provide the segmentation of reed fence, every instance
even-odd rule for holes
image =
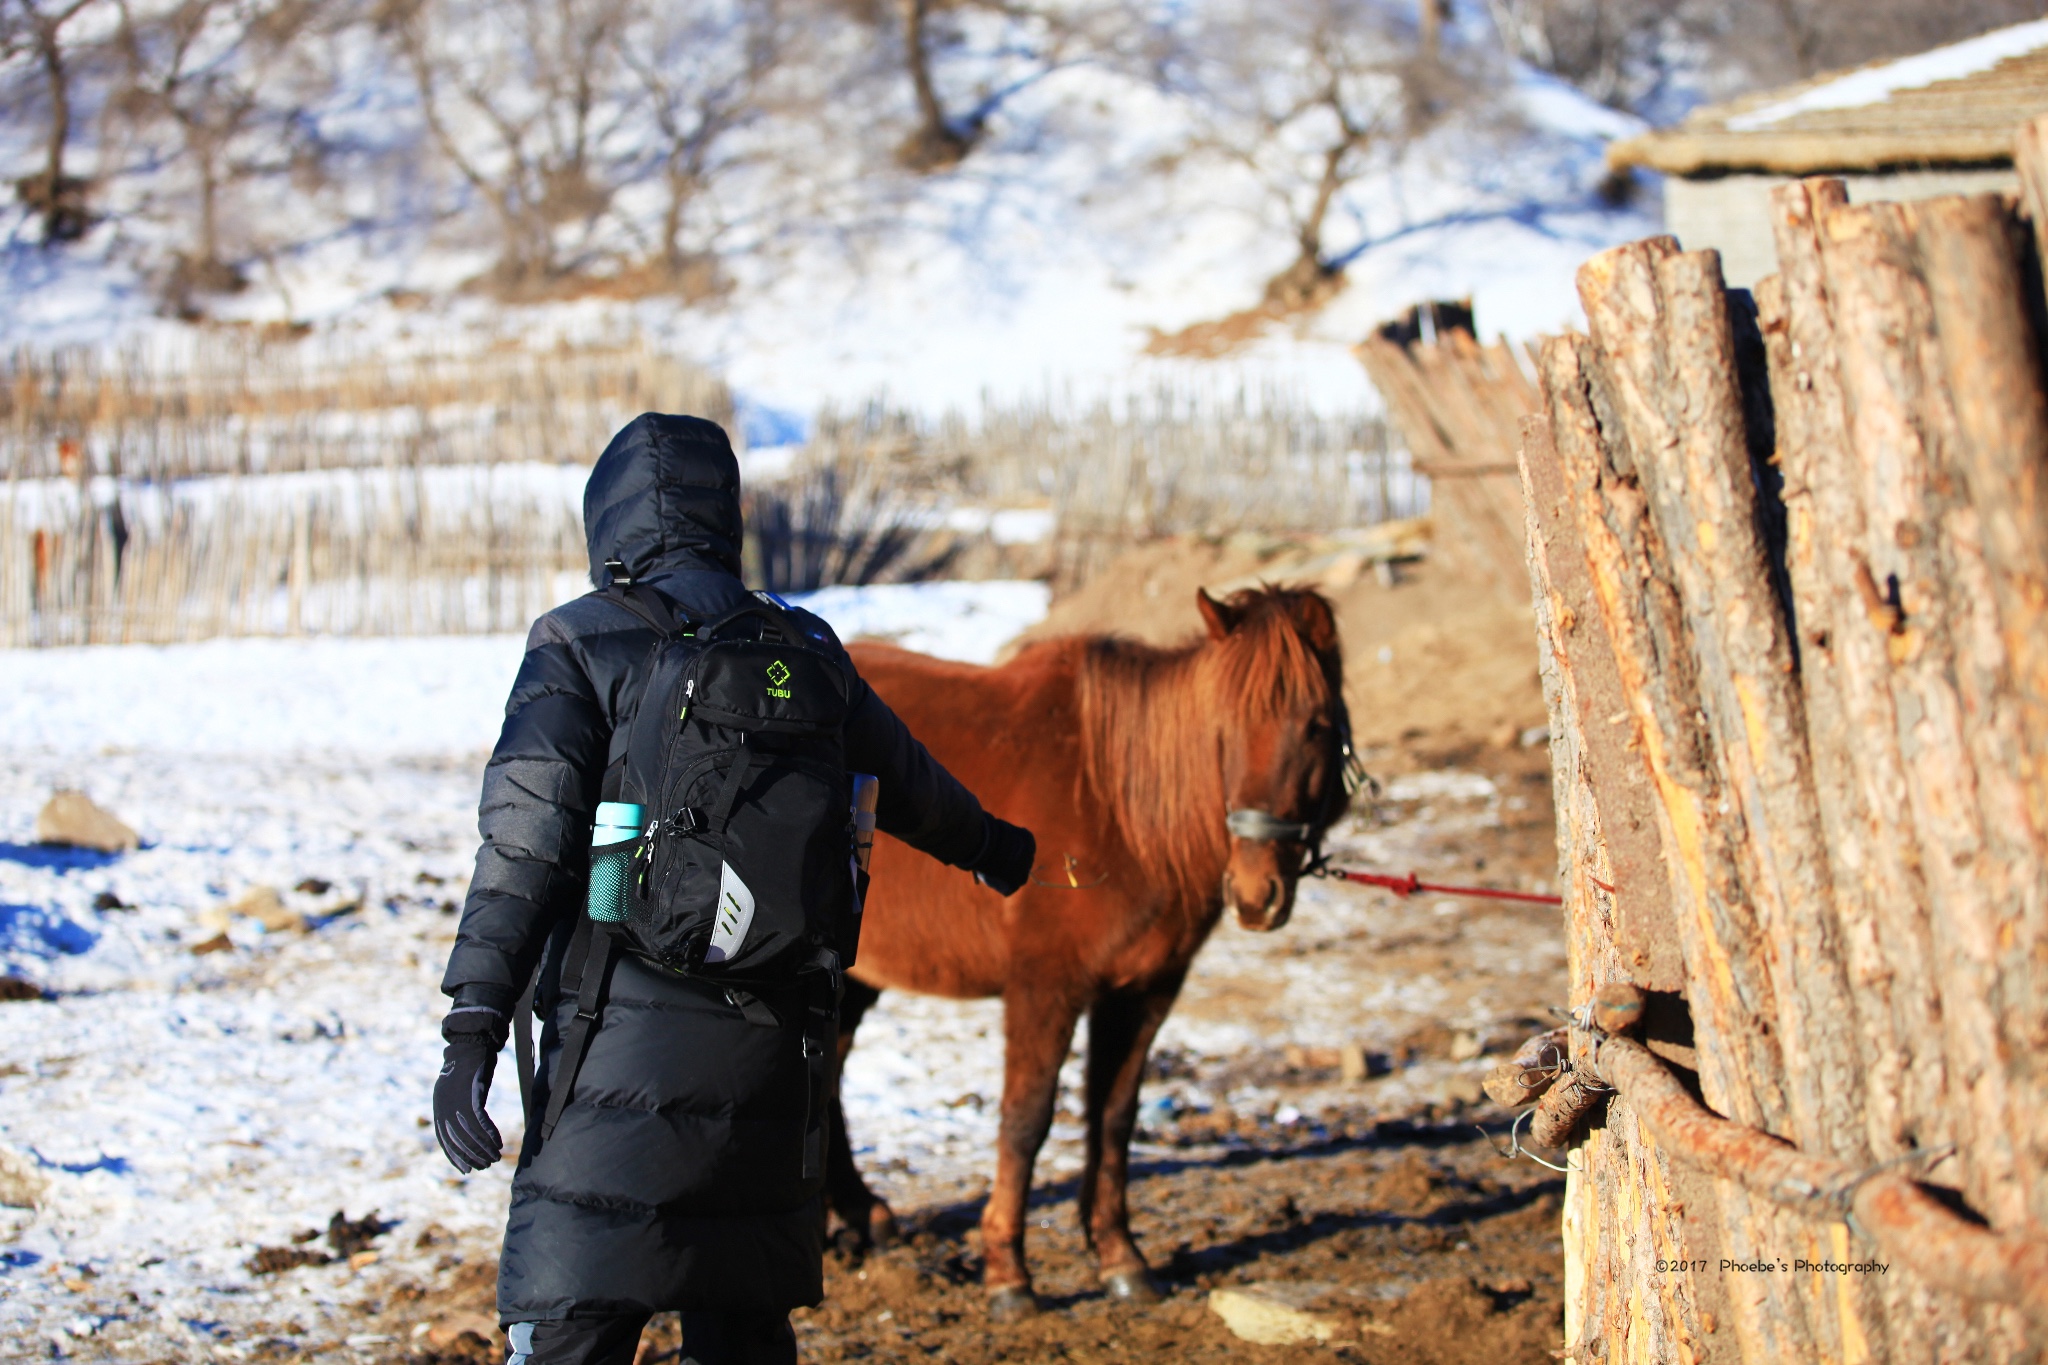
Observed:
[[[339,475],[231,477],[183,484],[71,485],[14,490],[0,518],[0,625],[6,645],[167,642],[251,634],[450,634],[521,630],[535,616],[577,591],[587,571],[580,518],[559,474],[579,489],[585,470],[572,466],[500,465],[339,471]]]
[[[177,360],[18,351],[0,369],[0,645],[179,641],[245,633],[408,634],[515,630],[578,589],[586,568],[578,509],[589,462],[625,420],[645,409],[702,411],[731,424],[730,395],[704,373],[638,344],[570,350],[381,358],[225,343]],[[1083,407],[1027,404],[925,422],[875,403],[853,414],[823,413],[811,441],[779,476],[749,483],[749,578],[780,590],[946,574],[1050,577],[1064,586],[1085,578],[1133,540],[1180,532],[1321,531],[1416,514],[1428,491],[1374,417],[1321,415],[1284,394],[1152,392]]]
[[[623,422],[646,408],[694,410],[730,420],[730,395],[706,373],[639,343],[554,350],[369,357],[225,340],[176,357],[16,351],[0,370],[0,644],[182,641],[219,635],[288,633],[409,634],[516,630],[572,591],[586,569],[577,499],[589,461]]]
[[[82,473],[145,481],[331,469],[510,463],[589,463],[626,418],[645,410],[684,411],[730,422],[733,400],[720,380],[642,340],[556,349],[443,352],[410,348],[389,356],[229,337],[208,339],[184,352],[18,349],[0,362],[0,465],[11,479],[78,478]]]

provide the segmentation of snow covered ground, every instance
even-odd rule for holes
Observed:
[[[359,758],[484,753],[491,747],[523,646],[523,636],[507,635],[433,638],[250,638],[171,646],[99,646],[0,653],[0,732],[10,744],[84,757],[112,750],[162,754],[340,753]],[[996,581],[836,587],[792,599],[822,614],[844,638],[883,639],[936,656],[987,663],[1013,635],[1045,615],[1049,593],[1042,583]]]
[[[376,1277],[421,1270],[451,1243],[490,1243],[503,1216],[508,1167],[461,1180],[443,1163],[424,1124],[443,1002],[436,989],[473,851],[477,782],[523,642],[499,636],[445,639],[231,640],[184,646],[0,652],[0,739],[14,759],[0,778],[0,967],[53,993],[49,1000],[0,1005],[0,1178],[41,1186],[40,1209],[0,1208],[0,1355],[95,1351],[100,1333],[198,1359],[211,1341],[232,1356],[263,1321],[340,1324]],[[1042,584],[989,583],[833,590],[812,604],[846,634],[898,638],[927,651],[980,661],[1046,610]],[[339,1210],[401,1220],[379,1265],[257,1278],[243,1265],[259,1246],[282,1246]],[[35,810],[58,787],[79,787],[139,828],[145,847],[119,858],[34,844]],[[254,888],[271,887],[314,928],[272,930],[222,910]],[[926,1084],[899,1095],[868,1084],[861,1112],[923,1112]],[[501,1073],[497,1111],[511,1136],[518,1129],[509,1063]],[[879,1044],[867,1054],[876,1066],[917,1074],[910,1058]],[[193,955],[225,922],[232,950]],[[988,1084],[981,1067],[941,1088]]]
[[[0,967],[49,991],[46,1000],[0,1004],[0,1187],[35,1187],[37,1208],[0,1208],[0,1357],[246,1359],[268,1338],[349,1344],[373,1355],[394,1343],[360,1336],[363,1305],[446,1266],[450,1249],[488,1257],[504,1212],[509,1167],[458,1178],[436,1151],[426,1121],[443,1001],[436,989],[473,853],[477,778],[520,647],[514,637],[448,640],[242,640],[178,647],[0,652],[0,739],[14,759],[0,775]],[[867,1020],[845,1080],[850,1127],[884,1190],[967,1189],[988,1168],[1001,1078],[1000,1007],[888,995]],[[1401,1014],[1445,1009],[1445,983],[1424,979],[1372,985],[1341,963],[1304,960],[1288,934],[1257,938],[1223,928],[1161,1043],[1189,1055],[1228,1055],[1285,1037],[1379,1037]],[[1045,609],[1038,585],[996,583],[822,593],[813,604],[847,634],[895,634],[916,646],[981,659]],[[33,815],[53,788],[77,786],[136,826],[144,848],[116,858],[33,844]],[[269,1277],[250,1272],[249,1257],[326,1224],[336,1210],[397,1221],[375,1256]],[[1389,798],[1442,806],[1483,825],[1501,805],[1487,779],[1470,774],[1402,779]],[[1324,938],[1364,933],[1386,911],[1319,886],[1307,890],[1296,920]],[[255,887],[274,887],[303,924],[271,928],[224,910]],[[1163,1103],[1274,1109],[1257,1085],[1209,1096],[1180,1082]],[[1226,986],[1243,973],[1286,985],[1256,1019],[1245,1016]],[[1080,1133],[1069,1112],[1055,1128],[1048,1171],[1072,1166]],[[509,1141],[519,1136],[509,1057],[493,1103]],[[1360,832],[1367,855],[1399,860],[1402,849]],[[194,954],[226,925],[230,949]]]

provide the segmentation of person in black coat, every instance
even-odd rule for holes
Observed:
[[[629,1362],[642,1329],[656,1311],[682,1312],[686,1362],[794,1362],[788,1310],[821,1301],[823,1218],[818,1179],[801,1179],[797,1163],[759,1159],[800,1145],[810,1091],[799,1002],[735,1000],[719,987],[620,956],[594,1032],[555,1130],[544,1142],[531,1122],[519,1156],[498,1279],[498,1307],[516,1365]],[[435,1128],[445,1154],[464,1173],[498,1161],[503,1144],[484,1107],[496,1058],[530,980],[543,1026],[533,1113],[539,1112],[577,1004],[573,928],[581,915],[592,825],[614,739],[631,717],[657,636],[645,618],[596,594],[554,609],[534,623],[483,783],[479,822],[483,841],[441,989],[454,1000],[443,1027],[448,1051],[434,1094]],[[646,413],[620,431],[591,471],[583,509],[594,583],[604,589],[615,575],[656,591],[682,619],[711,621],[751,600],[739,577],[742,524],[737,463],[724,430],[704,419]],[[842,736],[848,769],[880,778],[877,827],[1008,896],[1027,880],[1036,848],[1029,832],[988,815],[860,679],[828,625],[796,612],[815,643],[844,662],[852,703]]]

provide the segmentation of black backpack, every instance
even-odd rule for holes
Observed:
[[[563,987],[577,991],[578,1003],[540,1130],[548,1138],[565,1105],[599,1014],[613,955],[622,949],[657,967],[724,986],[727,1000],[761,1023],[779,1023],[761,995],[806,977],[805,1049],[821,1079],[834,1037],[842,972],[855,956],[866,875],[855,862],[852,778],[845,767],[842,731],[849,707],[849,670],[841,657],[810,634],[792,611],[767,594],[707,624],[678,621],[656,593],[617,585],[595,594],[641,615],[662,636],[649,658],[638,703],[614,735],[603,797],[642,805],[647,817],[639,839],[593,851],[592,886],[624,881],[617,916],[601,921],[592,912],[579,922],[563,967]],[[805,1152],[807,1177],[822,1156],[822,1127]]]
[[[643,805],[648,815],[624,899],[623,946],[664,969],[730,983],[782,980],[817,962],[825,949],[849,966],[855,953],[858,899],[853,873],[852,781],[844,762],[842,731],[849,705],[847,669],[840,658],[817,645],[788,610],[764,598],[699,627],[665,631],[647,670],[647,681],[623,747],[618,799]]]

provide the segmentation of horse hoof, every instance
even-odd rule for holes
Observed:
[[[1111,1301],[1137,1306],[1146,1306],[1160,1302],[1163,1296],[1144,1268],[1104,1273],[1101,1283]]]
[[[991,1320],[998,1322],[1013,1322],[1036,1315],[1039,1311],[1038,1301],[1030,1289],[1020,1286],[1007,1286],[991,1292],[988,1299],[988,1312]]]
[[[878,1202],[870,1211],[868,1218],[869,1235],[873,1246],[883,1249],[893,1247],[901,1242],[902,1236],[896,1220],[887,1205]]]

